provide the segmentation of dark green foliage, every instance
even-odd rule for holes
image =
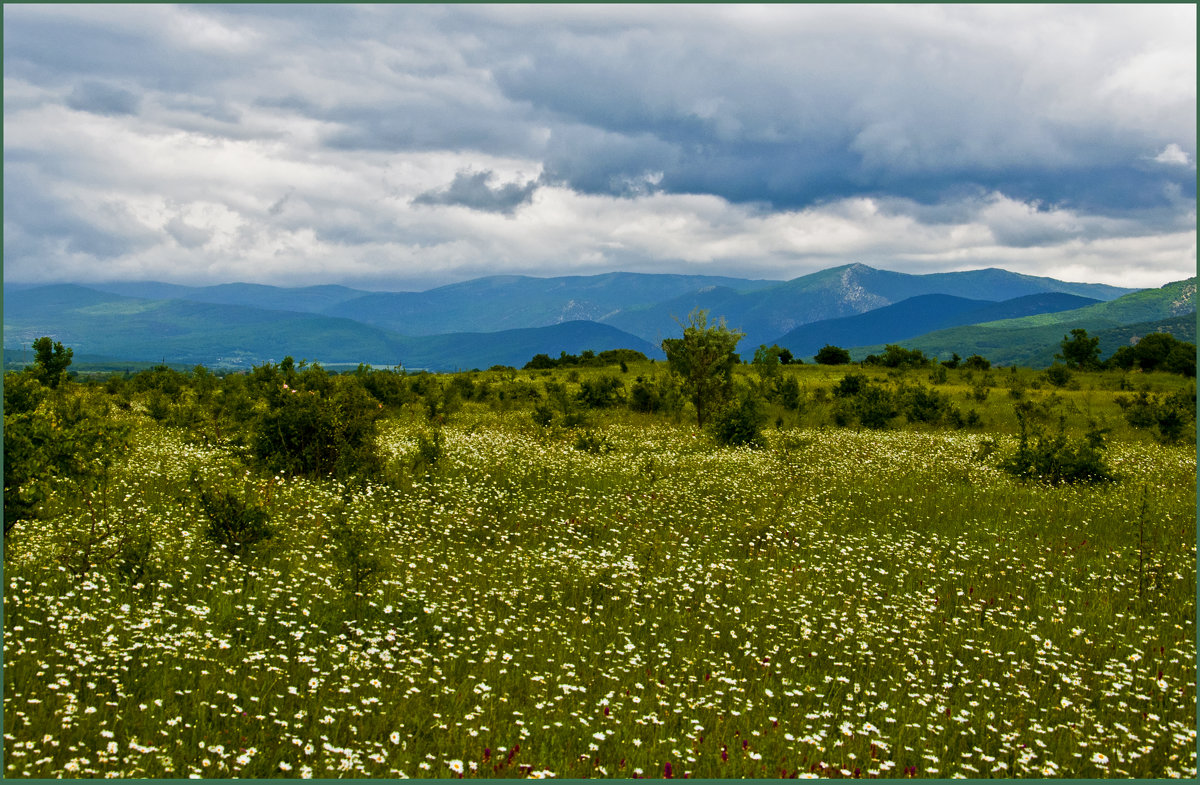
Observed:
[[[544,353],[536,354],[523,366],[523,370],[545,370],[557,368],[577,366],[582,367],[602,367],[612,365],[620,365],[624,367],[628,362],[647,361],[645,353],[630,349],[613,349],[599,352],[598,354],[591,350],[585,350],[578,356],[569,354],[564,351],[560,353],[560,357],[556,359]]]
[[[1060,363],[1053,363],[1043,374],[1043,378],[1048,382],[1056,387],[1064,387],[1068,385],[1072,378],[1072,373],[1068,366]]]
[[[436,469],[444,453],[443,439],[441,429],[435,429],[430,436],[419,434],[417,450],[412,459],[412,468],[414,472],[432,472]]]
[[[1077,328],[1071,330],[1069,336],[1064,335],[1061,345],[1061,353],[1055,357],[1064,361],[1068,367],[1079,369],[1093,369],[1099,367],[1099,338],[1089,336],[1085,329]]]
[[[414,400],[414,394],[407,381],[406,377],[401,370],[373,369],[369,366],[361,364],[355,374],[365,390],[384,406],[390,408],[398,408]]]
[[[889,390],[879,385],[869,384],[854,397],[853,411],[861,426],[872,429],[881,429],[889,426],[892,419],[901,413],[895,395]]]
[[[709,325],[706,310],[693,311],[684,327],[684,338],[663,340],[662,346],[672,372],[680,377],[682,386],[696,408],[698,425],[703,428],[713,415],[721,411],[729,400],[732,392],[732,368],[740,362],[734,350],[745,333],[728,329],[724,321]]]
[[[863,373],[850,373],[843,377],[833,389],[833,395],[837,402],[833,410],[834,422],[839,426],[846,426],[855,423],[865,428],[879,429],[888,427],[892,419],[901,413],[900,399],[898,395],[888,388],[869,380]]]
[[[573,445],[575,449],[595,454],[605,454],[612,451],[612,446],[610,440],[600,432],[590,429],[584,429],[577,432]]]
[[[742,391],[734,405],[728,407],[715,417],[712,423],[712,433],[718,443],[725,446],[745,446],[762,447],[764,443],[761,429],[767,418],[759,398],[748,391]]]
[[[878,365],[890,368],[909,368],[926,366],[932,362],[922,351],[915,349],[909,350],[895,344],[887,344],[883,355],[870,355],[862,361],[864,365]]]
[[[1143,336],[1134,346],[1122,346],[1105,362],[1106,367],[1127,369],[1139,368],[1144,371],[1160,370],[1191,377],[1196,376],[1196,347],[1192,343],[1180,341],[1167,332],[1154,332]]]
[[[55,493],[61,497],[73,496],[92,505],[104,491],[110,466],[128,449],[129,426],[111,419],[109,413],[110,405],[101,390],[51,388],[39,381],[44,376],[35,371],[5,374],[4,397],[4,531],[6,536],[19,521],[37,519],[43,504],[49,499],[51,484],[58,481],[63,483]]]
[[[1125,418],[1132,427],[1154,430],[1156,438],[1163,443],[1172,444],[1195,438],[1196,395],[1194,386],[1187,390],[1168,395],[1152,395],[1144,390],[1134,397],[1122,396],[1114,400],[1124,411]]]
[[[621,403],[621,392],[624,388],[624,384],[618,377],[606,374],[582,380],[580,390],[577,396],[577,400],[583,407],[592,409],[613,407]]]
[[[218,490],[201,488],[198,495],[198,502],[208,521],[204,536],[233,555],[243,555],[247,549],[273,536],[273,531],[269,523],[269,515],[265,508],[255,500],[249,491],[244,497],[227,488]]]
[[[978,354],[973,354],[963,361],[962,366],[965,369],[975,371],[975,370],[984,371],[988,370],[992,367],[990,361]]]
[[[918,422],[930,424],[939,424],[953,419],[953,415],[957,414],[950,400],[949,396],[921,385],[903,387],[899,394],[901,408],[908,422]]]
[[[379,533],[371,528],[368,523],[353,520],[343,505],[326,517],[326,531],[332,546],[331,553],[336,579],[346,592],[356,599],[355,609],[356,615],[358,609],[357,600],[386,575],[388,563],[381,554],[381,539]]]
[[[947,368],[944,363],[943,364],[935,365],[929,375],[929,380],[935,384],[944,384],[948,379],[948,373]]]
[[[841,365],[850,363],[850,355],[848,350],[832,345],[826,344],[823,348],[818,351],[814,357],[816,363],[826,365]]]
[[[64,349],[62,342],[54,342],[51,338],[44,336],[33,342],[32,346],[35,352],[35,360],[34,371],[36,376],[41,383],[53,389],[58,387],[66,377],[66,370],[72,362],[73,350],[69,348]]]
[[[796,379],[792,376],[787,376],[780,380],[774,388],[775,401],[788,411],[799,411],[801,404],[801,389]]]
[[[835,398],[843,398],[852,397],[856,395],[869,383],[867,377],[861,373],[854,372],[846,375],[834,386],[832,393]]]
[[[542,402],[537,402],[531,412],[531,417],[535,424],[543,428],[549,427],[553,422],[555,415],[554,409],[548,403]]]
[[[349,376],[328,384],[321,378],[314,379],[326,390],[296,389],[284,384],[270,402],[270,409],[259,418],[253,437],[253,455],[271,470],[306,476],[335,476],[344,478],[355,474],[375,472],[381,464],[375,450],[376,421],[381,411],[380,404]]]
[[[46,390],[33,373],[10,373],[5,374],[4,393],[4,530],[5,537],[18,522],[36,517],[38,508],[48,496],[48,480],[51,446],[55,435],[51,417],[48,411],[39,411],[39,407],[46,396]]]
[[[962,361],[961,357],[957,353],[953,353],[950,360],[941,361],[941,365],[949,369],[957,369]]]
[[[999,467],[1014,476],[1053,485],[1066,484],[1112,482],[1117,478],[1105,461],[1105,431],[1094,425],[1090,426],[1083,439],[1069,438],[1065,431],[1065,418],[1060,417],[1057,431],[1050,432],[1029,417],[1029,403],[1015,406],[1020,430],[1018,448],[1014,454],[1001,460]]]
[[[165,365],[158,365],[151,369],[139,372],[131,377],[129,384],[137,392],[157,391],[171,398],[177,397],[187,384],[187,380],[185,376]]]
[[[786,364],[783,359],[784,352],[787,352],[789,363],[791,359],[791,353],[777,345],[768,347],[763,343],[755,352],[752,363],[760,378],[765,381],[778,376],[782,365]]]
[[[444,387],[438,377],[429,373],[421,373],[411,378],[411,388],[413,393],[421,397],[426,411],[426,415],[430,422],[437,424],[444,424],[451,415],[460,409],[462,399],[460,393],[463,385],[455,386],[453,380]]]

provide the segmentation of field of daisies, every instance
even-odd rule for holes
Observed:
[[[693,425],[629,416],[598,425],[586,450],[568,430],[536,428],[526,412],[466,409],[440,431],[437,461],[412,460],[429,445],[427,422],[410,416],[384,420],[377,440],[386,462],[410,468],[398,479],[354,484],[249,473],[232,453],[136,415],[134,447],[114,470],[104,509],[75,508],[6,539],[3,678],[6,777],[770,777],[1196,777],[1195,448],[1115,440],[1107,453],[1118,483],[1056,487],[1021,481],[997,469],[994,457],[1016,442],[976,432],[783,427],[767,431],[763,448],[719,447]],[[275,536],[235,555],[206,539],[195,488],[227,488],[260,499]],[[81,542],[108,518],[149,533],[142,550],[81,573],[62,558],[64,541]]]

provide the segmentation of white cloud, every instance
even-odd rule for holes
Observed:
[[[1187,153],[1176,143],[1170,143],[1153,159],[1157,162],[1170,165],[1187,166],[1191,165],[1191,160]]]

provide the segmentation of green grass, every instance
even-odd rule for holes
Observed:
[[[117,560],[76,579],[56,561],[66,535],[89,522],[86,510],[60,504],[45,523],[18,526],[5,542],[5,775],[13,777],[450,776],[662,776],[668,762],[675,777],[885,776],[953,776],[1195,777],[1195,447],[1165,447],[1123,424],[1112,398],[1122,386],[1175,390],[1185,383],[1164,374],[1085,374],[1073,389],[1033,388],[1037,372],[994,370],[986,400],[967,399],[984,374],[954,371],[938,388],[984,417],[983,430],[901,429],[877,432],[833,428],[812,391],[831,387],[848,369],[792,368],[810,400],[799,413],[772,411],[785,421],[762,450],[719,448],[691,422],[614,410],[591,415],[612,450],[597,455],[574,448],[573,432],[535,427],[527,411],[466,404],[443,430],[444,453],[432,470],[410,468],[426,424],[415,406],[389,418],[379,439],[389,469],[361,487],[248,473],[232,456],[133,413],[138,441],[110,488],[111,515],[153,543],[141,577],[125,577]],[[988,437],[1015,446],[1012,387],[1037,400],[1056,393],[1074,431],[1094,417],[1112,426],[1109,460],[1122,479],[1113,485],[1052,488],[1017,481],[975,454]],[[210,487],[253,489],[266,502],[276,536],[237,559],[206,540],[192,470]],[[353,523],[376,537],[388,573],[358,598],[345,591],[326,524],[345,504]],[[623,381],[666,371],[664,366],[632,364]],[[561,371],[516,377],[570,382]],[[616,369],[581,369],[578,379]]]

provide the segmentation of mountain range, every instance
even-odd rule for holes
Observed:
[[[1137,290],[1022,275],[995,269],[914,275],[849,264],[782,282],[713,276],[622,273],[562,277],[490,276],[419,292],[370,292],[336,285],[289,288],[240,283],[195,287],[155,282],[133,282],[5,286],[4,347],[16,349],[46,334],[84,354],[215,367],[246,367],[290,355],[331,365],[356,364],[449,370],[523,364],[535,354],[630,348],[661,359],[660,340],[680,334],[680,322],[698,307],[746,334],[739,348],[748,357],[759,344],[779,343],[805,359],[826,343],[844,346],[861,356],[875,346],[899,341],[935,353],[976,353],[975,346],[993,347],[980,353],[999,363],[1010,355],[1033,358],[1052,357],[1066,325],[1101,331],[1179,318],[1194,310],[1194,279],[1160,290]],[[1010,339],[1022,345],[1005,349],[996,345]]]

